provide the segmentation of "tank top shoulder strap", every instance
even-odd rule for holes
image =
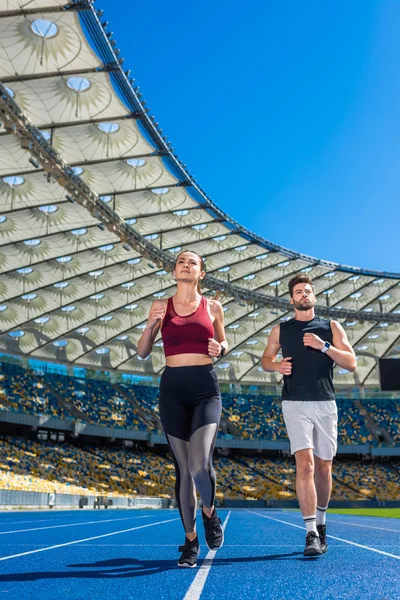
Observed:
[[[201,303],[201,307],[203,312],[209,313],[208,308],[208,301],[206,297],[204,296],[202,296]]]
[[[166,315],[169,314],[173,314],[174,312],[173,306],[173,302],[172,297],[169,297],[167,301]]]

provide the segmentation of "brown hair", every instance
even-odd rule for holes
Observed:
[[[200,260],[200,266],[202,271],[205,271],[205,264],[203,258],[195,251],[188,249],[187,249],[180,251],[176,258],[174,268],[175,269],[180,256],[184,253],[192,253],[196,255]],[[201,289],[199,281],[198,280],[197,287],[197,291],[201,296]]]
[[[312,288],[313,287],[312,280],[308,275],[302,274],[298,274],[290,280],[288,284],[290,296],[293,297],[293,290],[296,285],[301,283],[305,283],[310,284]]]

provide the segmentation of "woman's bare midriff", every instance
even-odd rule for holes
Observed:
[[[181,354],[170,356],[166,358],[166,365],[169,367],[178,367],[195,366],[199,366],[213,363],[209,355],[199,354],[188,354]]]

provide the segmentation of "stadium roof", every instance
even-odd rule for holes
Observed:
[[[111,369],[152,375],[160,373],[164,365],[161,340],[157,342],[151,357],[144,361],[137,356],[136,347],[152,300],[175,292],[170,270],[178,249],[191,247],[207,259],[206,293],[219,292],[225,311],[230,353],[217,363],[219,379],[249,383],[278,383],[280,375],[263,373],[259,363],[271,326],[291,317],[286,283],[296,272],[310,272],[318,295],[318,313],[342,321],[359,356],[357,371],[352,374],[336,367],[335,380],[339,385],[378,385],[377,357],[400,356],[400,274],[368,271],[308,257],[272,243],[248,231],[215,206],[176,155],[122,65],[115,43],[91,1],[69,2],[62,0],[0,0],[0,227],[0,352],[96,369]]]

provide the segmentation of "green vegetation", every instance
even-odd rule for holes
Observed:
[[[329,508],[328,511],[330,513],[351,515],[368,516],[381,517],[400,518],[400,508],[363,508],[345,509],[341,509]]]

